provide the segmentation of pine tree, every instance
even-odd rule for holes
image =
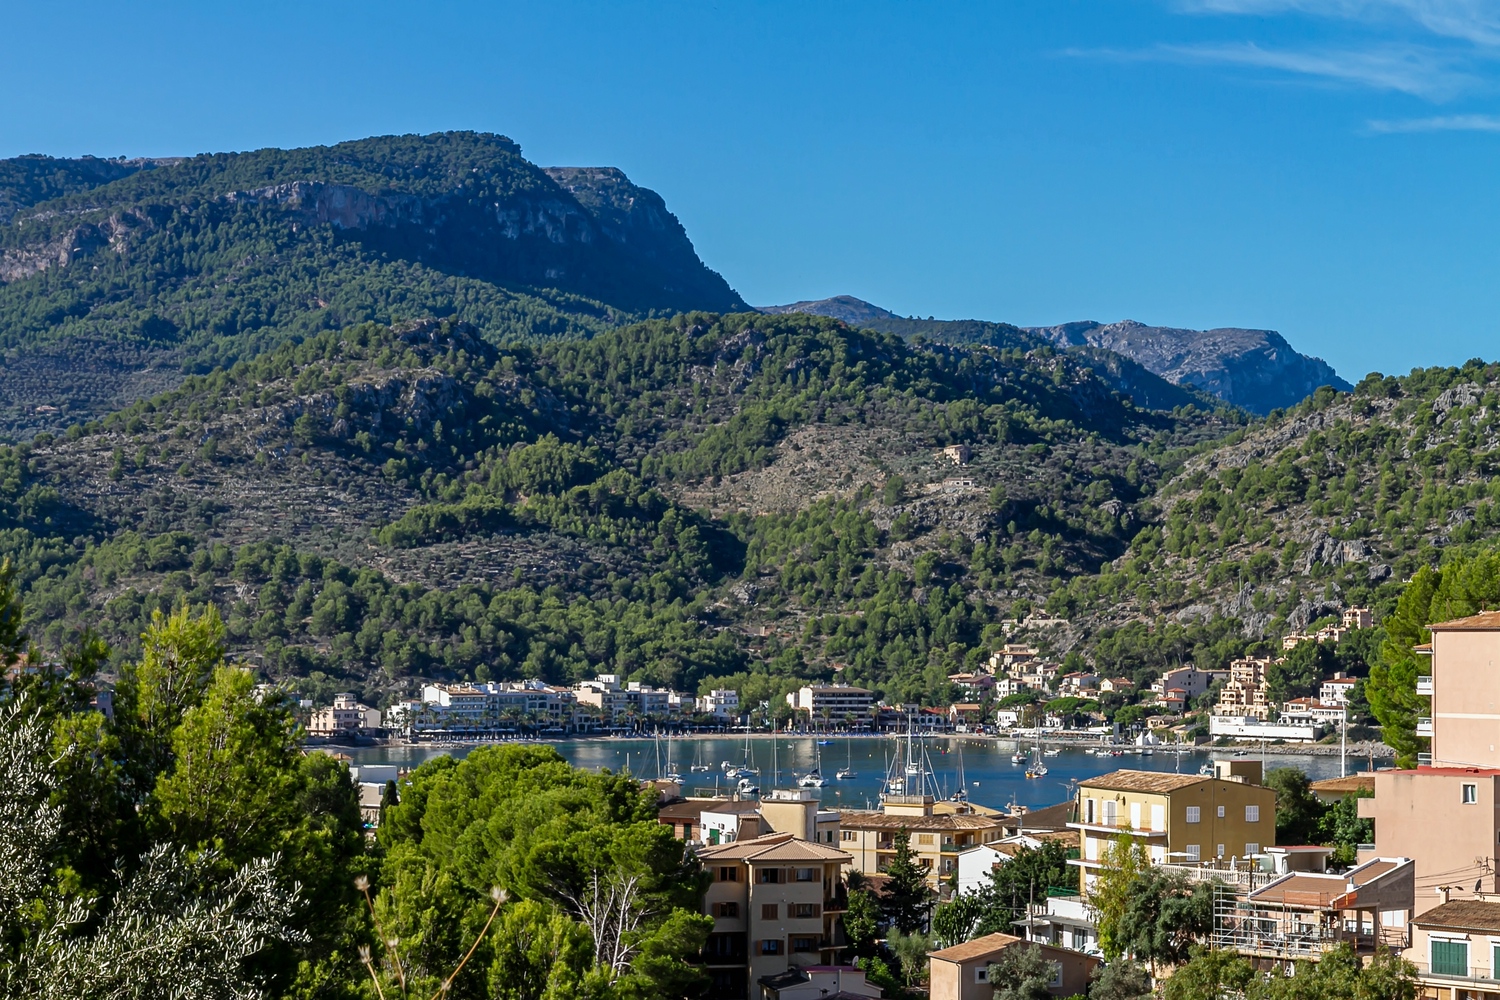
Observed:
[[[902,829],[895,842],[895,856],[883,872],[888,879],[882,895],[882,910],[888,923],[905,935],[926,929],[934,895],[927,886],[925,869],[912,858],[909,832]]]

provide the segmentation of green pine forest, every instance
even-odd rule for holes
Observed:
[[[893,332],[855,329],[829,318],[756,314],[700,260],[662,200],[611,171],[542,171],[504,136],[452,133],[167,161],[12,159],[0,168],[0,343],[7,355],[0,377],[0,553],[11,562],[33,639],[51,656],[96,635],[108,643],[107,677],[138,656],[153,613],[214,606],[230,657],[319,701],[342,689],[385,703],[427,678],[578,680],[604,670],[694,691],[729,684],[757,702],[812,679],[844,678],[898,702],[946,703],[949,673],[973,668],[1008,638],[1000,623],[1046,608],[1069,625],[1026,637],[1057,657],[1142,684],[1179,663],[1219,666],[1355,604],[1373,607],[1382,626],[1335,649],[1298,653],[1274,680],[1291,697],[1334,668],[1365,676],[1370,713],[1404,755],[1420,749],[1408,732],[1418,709],[1399,687],[1416,667],[1402,656],[1439,608],[1483,605],[1485,594],[1402,606],[1405,580],[1448,579],[1486,552],[1500,519],[1493,477],[1500,367],[1484,363],[1363,379],[1350,394],[1326,390],[1262,419],[1172,386],[1108,351],[1058,352],[998,323],[935,341],[917,320]],[[971,449],[963,469],[940,455],[949,444]],[[1137,707],[1106,698],[1110,716]]]

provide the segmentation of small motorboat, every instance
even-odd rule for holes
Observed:
[[[807,788],[818,788],[823,787],[827,784],[827,780],[821,775],[819,769],[815,768],[797,780],[798,787]]]
[[[825,739],[823,740],[818,740],[816,745],[822,746],[826,746],[834,744],[832,740]]]
[[[758,796],[760,789],[758,785],[751,778],[741,778],[738,783],[736,789],[740,795],[745,795]]]
[[[1019,764],[1024,763],[1026,759],[1025,755],[1018,751],[1011,755],[1011,762],[1014,764]]]
[[[836,780],[850,780],[857,777],[857,772],[851,768],[844,768],[837,771],[835,776]]]
[[[1055,757],[1060,755],[1062,749],[1048,749],[1044,751],[1044,756],[1049,757]]]

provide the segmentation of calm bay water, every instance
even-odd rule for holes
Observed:
[[[1025,765],[1012,763],[1014,741],[943,736],[919,741],[919,753],[925,750],[932,776],[929,792],[943,799],[958,789],[960,769],[971,801],[1000,809],[1015,803],[1034,808],[1070,799],[1077,782],[1122,768],[1194,774],[1208,760],[1232,756],[1233,750],[1197,750],[1178,755],[1158,749],[1153,755],[1095,756],[1079,748],[1065,748],[1045,761],[1049,774],[1037,779],[1025,778]],[[830,783],[817,791],[828,805],[855,808],[873,807],[892,759],[905,754],[905,741],[874,737],[837,738],[820,747],[812,737],[783,737],[750,739],[749,753],[763,789],[790,787],[821,758],[822,772]],[[747,753],[744,739],[705,737],[669,739],[597,739],[548,743],[573,764],[587,770],[626,768],[641,778],[653,778],[674,766],[683,776],[686,795],[728,794],[736,783],[723,777],[721,762],[742,763]],[[461,758],[473,748],[424,746],[365,747],[349,751],[357,764],[394,763],[409,767],[445,753]],[[1293,766],[1303,769],[1314,780],[1340,775],[1338,755],[1268,754],[1265,767]],[[858,774],[853,780],[832,780],[836,771],[850,765]],[[1350,756],[1348,773],[1365,770],[1367,760]],[[712,765],[710,771],[690,772],[694,762]],[[1032,741],[1023,739],[1022,746],[1029,751]]]

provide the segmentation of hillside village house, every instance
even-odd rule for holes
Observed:
[[[1264,847],[1275,844],[1275,793],[1261,784],[1261,761],[1238,759],[1216,761],[1214,777],[1124,770],[1080,782],[1077,792],[1075,820],[1067,825],[1081,834],[1081,858],[1068,862],[1080,868],[1080,891],[1087,894],[1111,844],[1122,832],[1146,846],[1151,862],[1192,864],[1218,858],[1243,857],[1260,854]]]
[[[1272,661],[1268,658],[1248,657],[1232,661],[1229,677],[1220,690],[1219,698],[1213,710],[1213,715],[1230,717],[1249,718],[1265,721],[1270,718],[1270,708],[1266,694],[1266,672]]]
[[[1171,689],[1179,689],[1187,700],[1191,700],[1208,691],[1214,682],[1227,676],[1226,672],[1199,670],[1194,665],[1165,672],[1151,684],[1150,690],[1161,700]]]
[[[1423,997],[1435,1000],[1488,1000],[1500,994],[1500,897],[1481,895],[1474,898],[1454,899],[1445,902],[1439,896],[1437,904],[1412,921],[1411,943],[1406,956],[1416,967]]]

